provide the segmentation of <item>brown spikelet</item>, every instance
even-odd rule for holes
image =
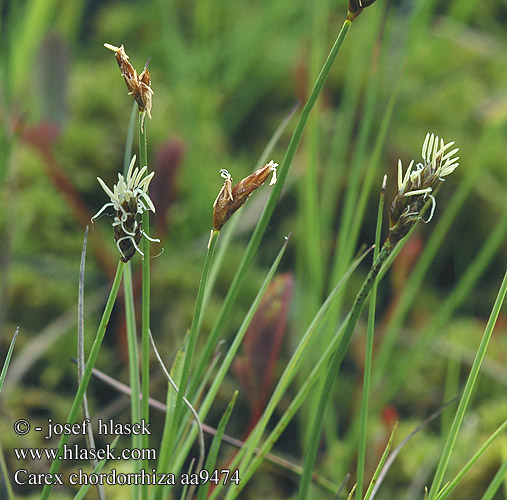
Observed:
[[[126,53],[123,44],[119,48],[107,43],[103,45],[114,52],[118,65],[126,83],[129,93],[134,98],[138,105],[140,112],[146,112],[151,119],[152,98],[153,92],[151,88],[151,78],[148,70],[146,66],[139,76],[129,61],[129,57]]]
[[[347,17],[348,20],[352,21],[361,13],[363,9],[373,4],[377,0],[349,0],[349,7]]]
[[[270,162],[242,180],[232,188],[232,178],[226,170],[221,169],[221,174],[225,181],[214,203],[213,222],[213,229],[220,230],[223,226],[236,211],[243,206],[251,194],[263,184],[273,171],[273,177],[270,184],[276,183],[276,167],[279,165],[270,160]]]

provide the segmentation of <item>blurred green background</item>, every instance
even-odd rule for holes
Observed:
[[[225,167],[237,181],[251,172],[270,138],[293,107],[304,100],[345,17],[347,6],[343,0],[129,1],[39,0],[1,2],[0,151],[0,364],[4,358],[16,325],[21,328],[0,405],[0,434],[9,469],[17,466],[10,449],[21,444],[10,428],[15,418],[64,421],[75,388],[76,368],[70,360],[76,353],[75,325],[79,262],[85,225],[107,200],[95,178],[99,176],[112,186],[123,167],[124,148],[132,103],[112,55],[102,44],[124,45],[132,63],[140,72],[148,59],[154,93],[152,119],[147,121],[150,168],[157,172],[149,190],[157,208],[150,233],[163,241],[153,247],[152,276],[152,330],[163,354],[170,363],[189,326],[212,217],[212,204],[223,182],[218,171]],[[391,97],[397,94],[379,164],[375,168],[357,247],[373,242],[378,194],[383,175],[388,174],[388,201],[395,191],[397,159],[418,161],[424,136],[429,130],[458,145],[461,166],[440,191],[434,220],[427,225],[420,224],[379,290],[379,330],[390,318],[410,273],[461,182],[461,203],[407,316],[393,356],[403,358],[442,301],[451,293],[488,236],[498,234],[498,241],[475,285],[465,296],[411,374],[409,383],[378,410],[371,439],[376,458],[393,418],[401,419],[401,437],[442,403],[446,385],[457,388],[468,370],[506,265],[505,213],[507,180],[505,153],[507,125],[506,5],[504,1],[378,1],[354,22],[298,150],[286,187],[228,325],[228,336],[237,328],[286,234],[294,233],[283,267],[291,293],[284,298],[290,310],[275,374],[280,369],[332,284],[345,197],[356,177],[361,184]],[[502,313],[492,343],[486,368],[455,464],[462,464],[507,414],[507,359],[506,316]],[[86,339],[91,344],[118,256],[108,217],[102,216],[90,229],[86,267]],[[343,437],[358,405],[365,329],[359,329],[334,401],[340,413],[334,435],[328,436],[319,464],[320,471],[338,485],[342,479]],[[399,458],[387,480],[385,498],[422,498],[406,496],[426,482],[421,468],[433,455],[440,424],[433,424]],[[266,188],[248,202],[222,267],[203,324],[204,335],[211,327],[268,192]],[[126,340],[122,306],[117,304],[97,366],[124,382],[128,380]],[[265,469],[244,494],[244,498],[290,498],[297,484],[293,477]],[[458,499],[475,499],[486,487],[507,450],[505,435],[490,457],[475,468]],[[95,414],[116,403],[114,414],[128,418],[124,401],[101,382],[92,382],[89,392]],[[305,417],[283,436],[279,448],[290,456],[299,457]],[[246,396],[242,394],[228,432],[241,437],[252,414]],[[296,121],[292,118],[270,156],[280,163]],[[224,386],[224,408],[233,388],[243,388],[238,368]],[[153,396],[164,400],[164,381],[153,363]],[[348,289],[343,302],[348,305],[368,267],[364,267]],[[25,437],[26,446],[42,446],[36,435]],[[163,421],[155,413],[154,428]]]

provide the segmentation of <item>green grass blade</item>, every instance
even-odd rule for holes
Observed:
[[[314,469],[327,402],[342,362],[349,347],[352,336],[358,320],[366,302],[368,296],[382,266],[391,252],[393,248],[388,239],[379,254],[358,293],[348,316],[345,322],[342,335],[339,343],[334,353],[318,398],[318,404],[309,439],[307,449],[305,450],[304,469],[309,471]],[[302,500],[307,498],[308,494],[309,483],[307,479],[306,481],[301,483],[298,498]]]
[[[180,495],[180,500],[185,500],[185,499],[189,500],[187,496],[187,491],[189,497],[191,493],[191,490],[189,490],[190,486],[190,482],[186,482],[186,483],[183,488]],[[192,459],[189,466],[187,470],[187,475],[189,476],[191,475],[194,468],[195,459]]]
[[[320,152],[322,103],[317,103],[313,112],[309,118],[306,127],[306,137],[302,147],[305,158],[305,168],[298,183],[298,220],[297,225],[304,235],[297,250],[297,270],[304,284],[305,307],[300,310],[298,320],[305,324],[319,308],[323,291],[324,265],[321,244],[321,231],[322,221],[319,208],[319,178],[322,152]],[[311,86],[318,76],[321,61],[326,47],[328,30],[321,27],[326,26],[325,20],[329,15],[329,6],[327,0],[318,0],[313,2],[307,16],[307,24],[308,36],[311,41],[311,48],[309,56],[307,82]]]
[[[120,285],[124,269],[124,263],[119,261],[116,273],[106,305],[98,328],[96,337],[92,346],[83,375],[81,383],[80,383],[68,416],[65,423],[74,424],[80,408],[83,397],[89,382],[94,365],[97,359],[111,313]],[[53,485],[45,485],[41,494],[41,500],[48,500]],[[63,445],[69,441],[69,435],[62,435],[59,444],[59,451],[58,456],[61,456]],[[61,462],[58,458],[52,463],[49,473],[54,473],[58,472]]]
[[[73,498],[73,500],[80,500],[84,499],[86,494],[92,485],[89,483],[82,486]],[[107,458],[105,458],[99,462],[92,471],[92,473],[96,474],[100,473],[107,462]],[[111,443],[111,448],[114,448],[117,444],[121,436],[117,436]]]
[[[7,372],[8,367],[10,362],[16,341],[17,336],[19,332],[19,326],[18,326],[15,331],[13,337],[11,341],[7,355],[3,365],[2,371],[0,374],[0,392],[1,392],[3,385]]]
[[[238,393],[238,391],[235,391],[222,417],[221,418],[211,445],[208,454],[204,468],[207,471],[213,471],[216,467],[216,463],[220,446],[222,441],[222,437],[225,431],[226,426],[232,413]],[[209,483],[207,483],[201,487],[196,500],[205,500],[209,487]]]
[[[7,496],[8,500],[14,500],[17,498],[14,494],[10,480],[10,475],[8,471],[2,446],[0,441],[0,467],[1,477],[3,477],[2,484],[4,485],[7,492]]]
[[[197,473],[200,472],[204,461],[205,449],[202,423],[197,412],[186,397],[182,396],[183,401],[192,414],[198,429],[199,457],[196,468]],[[170,374],[166,368],[152,336],[150,330],[150,341],[160,366],[165,376],[173,390],[177,393],[180,393],[179,389]],[[193,484],[189,491],[189,498],[192,498],[192,493],[195,488]]]
[[[131,420],[133,423],[140,422],[141,418],[141,395],[139,365],[139,354],[135,314],[135,310],[133,288],[131,262],[126,263],[124,275],[124,295],[127,341],[129,365],[129,381],[132,392],[130,400],[131,402]],[[142,448],[142,436],[133,434],[131,438],[131,445],[133,449],[138,449]],[[136,484],[132,486],[132,498],[137,500],[140,496],[140,485]],[[133,465],[133,473],[138,472],[140,468],[138,463],[134,460]]]
[[[504,432],[507,427],[507,420],[505,420],[498,428],[477,451],[455,477],[437,496],[437,500],[444,500],[448,498],[448,497],[463,478],[468,471],[475,463],[492,443]]]
[[[258,444],[270,418],[297,372],[312,340],[313,335],[318,332],[326,316],[328,310],[340,288],[346,283],[350,275],[367,254],[368,250],[350,266],[349,270],[326,300],[305,333],[281,376],[261,418],[247,440],[245,447],[238,454],[233,463],[236,464],[245,454],[248,446],[248,454],[244,459],[245,463],[255,450],[256,456],[246,470],[246,466],[241,468],[242,474],[242,480],[240,484],[238,494],[261,462],[290,421],[297,410],[309,394],[310,389],[321,374],[323,369],[337,345],[342,329],[338,331],[334,339],[330,343],[319,361],[305,381],[302,387],[261,449],[257,451],[256,448]],[[211,499],[218,493],[219,487],[213,493]]]
[[[442,328],[450,319],[455,310],[462,304],[466,297],[474,287],[479,279],[487,268],[491,260],[502,244],[507,233],[507,207],[474,259],[450,294],[446,298],[434,315],[423,336],[419,339],[404,359],[394,363],[397,367],[391,371],[397,375],[391,378],[389,385],[384,392],[379,400],[379,405],[383,405],[397,393],[406,381],[409,374],[427,352],[427,348],[431,343],[432,339],[441,332]]]
[[[167,388],[165,420],[158,460],[157,469],[159,472],[166,473],[170,472],[169,467],[173,453],[173,448],[169,445],[170,439],[174,439],[170,432],[175,432],[172,428],[174,420],[175,407],[178,394],[169,384]],[[170,372],[172,379],[180,380],[181,376],[184,352],[181,348],[176,355]],[[158,487],[150,497],[155,498],[157,494],[163,498],[166,489],[163,485]],[[157,490],[162,490],[159,494]]]
[[[507,460],[505,460],[497,472],[494,477],[481,499],[482,500],[493,500],[497,491],[498,491],[501,486],[505,481],[507,477]]]
[[[11,67],[8,75],[9,79],[9,88],[11,92],[25,87],[24,80],[32,70],[35,57],[43,39],[47,32],[58,3],[56,0],[42,0],[34,2],[29,2],[23,5],[24,10],[23,14],[19,16],[18,25],[11,28],[14,39],[12,43],[10,59]]]
[[[141,396],[138,341],[136,323],[133,285],[131,261],[126,264],[124,275],[124,297],[127,340],[129,367],[129,379],[131,390],[131,421],[134,423],[141,421]],[[136,128],[136,119],[138,115],[138,105],[134,101],[130,117],[124,151],[123,173],[126,178],[132,155],[133,141]],[[142,435],[133,434],[131,438],[131,445],[133,449],[139,449],[143,448],[143,439]],[[137,500],[140,498],[142,486],[138,484],[132,485],[132,499]],[[140,470],[139,463],[133,461],[133,474]]]
[[[372,491],[383,468],[385,464],[389,454],[393,442],[394,436],[397,427],[397,423],[393,429],[390,436],[389,440],[383,453],[378,465],[370,482],[367,490],[364,497],[364,500],[368,500],[370,498]],[[356,497],[359,499],[362,497],[358,496]]]
[[[309,116],[329,74],[332,66],[350,28],[351,22],[346,19],[338,36],[335,41],[309,97],[302,111],[283,160],[278,171],[278,181],[274,185],[267,203],[252,235],[237,272],[230,287],[215,325],[210,333],[210,340],[206,358],[202,359],[200,365],[205,367],[215,347],[227,319],[233,306],[249,267],[257,251],[282,190]]]
[[[199,414],[202,420],[205,418],[219,390],[224,378],[227,373],[240,346],[245,334],[265,292],[274,275],[288,244],[287,238],[278,254],[269,271],[238,331],[220,367],[206,396],[199,409]],[[195,432],[193,432],[176,458],[173,470],[179,470],[195,437]]]
[[[368,422],[369,399],[371,384],[371,372],[373,352],[373,346],[375,326],[375,318],[377,287],[376,282],[372,288],[370,296],[367,331],[366,348],[365,354],[363,384],[363,390],[361,408],[359,416],[359,420],[360,434],[358,448],[357,481],[357,498],[361,499],[363,491],[364,467],[365,463]],[[379,202],[375,239],[375,246],[373,258],[375,261],[378,257],[378,251],[380,244],[387,177],[385,176],[383,182]]]
[[[150,351],[150,341],[149,337],[150,325],[150,296],[151,292],[150,261],[150,241],[145,236],[142,240],[142,249],[144,256],[142,263],[142,309],[141,356],[141,378],[142,392],[141,413],[142,417],[146,422],[150,422],[149,411],[150,365],[149,367]],[[140,168],[148,166],[147,151],[147,124],[145,118],[145,112],[138,112],[139,134],[139,146]],[[149,211],[145,210],[142,215],[142,223],[143,231],[149,235],[150,222],[149,217]],[[146,450],[149,446],[149,435],[146,433],[141,436],[142,448]],[[141,491],[143,500],[148,500],[148,485],[142,485]],[[141,463],[142,468],[147,469],[148,463],[144,458]],[[145,173],[149,175],[149,170]]]
[[[459,431],[473,391],[476,383],[480,368],[485,356],[489,341],[507,290],[507,271],[504,277],[480,344],[469,375],[451,428],[446,440],[442,453],[430,490],[428,499],[433,500],[435,499],[442,483],[458,433]]]
[[[337,249],[335,256],[332,274],[334,283],[341,277],[352,259],[353,253],[356,246],[356,240],[362,221],[362,214],[358,213],[358,199],[362,190],[368,198],[369,191],[363,183],[365,164],[364,159],[367,153],[367,144],[373,123],[374,114],[378,91],[378,65],[372,60],[369,65],[373,68],[367,78],[368,83],[366,90],[364,115],[360,122],[357,142],[349,170],[343,208],[341,213],[340,226],[337,237]],[[376,164],[371,161],[366,164],[371,173],[375,168]],[[374,26],[371,33],[376,34],[379,28]],[[377,50],[373,49],[373,58],[378,57]],[[384,116],[384,120],[389,120],[389,116]],[[371,174],[367,177],[372,178]]]
[[[128,170],[129,165],[132,158],[133,145],[134,137],[136,126],[136,119],[138,116],[138,105],[134,100],[130,117],[129,122],[124,150],[123,171],[124,178],[126,177]]]
[[[85,266],[88,231],[88,226],[86,226],[81,257],[79,277],[78,296],[78,307],[77,342],[78,383],[81,382],[85,366],[84,343],[84,288]],[[86,441],[88,448],[96,448],[92,426],[87,427]],[[83,418],[91,421],[86,391],[83,396],[82,407]],[[97,493],[100,500],[105,500],[105,494],[103,485],[97,483]],[[92,468],[96,467],[98,463],[97,459],[95,458],[90,460]]]

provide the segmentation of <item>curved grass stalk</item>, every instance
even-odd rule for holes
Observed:
[[[183,396],[183,400],[187,407],[188,407],[194,418],[198,429],[199,457],[196,468],[197,474],[201,471],[204,460],[205,450],[203,428],[202,423],[197,412],[187,398]],[[159,363],[165,376],[170,384],[178,394],[180,391],[164,364],[162,359],[156,346],[150,330],[150,341]],[[191,498],[194,488],[190,488],[188,497]]]
[[[420,431],[427,426],[439,416],[450,405],[459,397],[457,396],[447,402],[415,428],[394,448],[387,459],[384,463],[378,475],[377,475],[375,483],[371,489],[369,488],[370,493],[367,497],[365,494],[365,500],[373,500],[390,468],[401,451],[410,440]]]
[[[190,368],[197,337],[202,314],[205,291],[214,253],[220,232],[213,229],[200,280],[196,302],[189,335],[186,343],[182,369],[178,384],[179,390],[176,396],[174,415],[169,427],[164,429],[164,433],[163,440],[166,444],[165,449],[161,450],[159,462],[159,470],[163,472],[167,471],[172,458],[174,457],[174,447],[176,440],[177,433],[180,422],[183,403],[190,372]],[[161,487],[156,489],[154,498],[159,500],[164,498],[164,492],[165,488]]]
[[[239,391],[237,389],[233,394],[229,403],[224,413],[221,418],[211,445],[209,451],[206,461],[205,468],[206,471],[211,471],[215,469],[219,450],[225,430],[227,424],[231,415]],[[209,482],[200,488],[197,496],[197,500],[205,500],[209,487]]]
[[[302,467],[299,465],[274,454],[269,453],[264,457],[268,462],[282,470],[288,471],[298,476],[302,476]],[[94,368],[91,374],[120,393],[132,398],[132,389],[127,385],[122,383],[99,370]],[[314,482],[324,490],[330,493],[336,493],[338,486],[324,477],[314,473],[313,478]],[[222,441],[236,448],[242,448],[245,442],[224,433],[222,436]],[[167,405],[150,397],[150,407],[160,412],[167,413]],[[212,436],[216,436],[218,430],[203,422],[202,427],[204,432]],[[206,465],[205,467],[208,471],[210,470]]]
[[[8,500],[16,500],[16,497],[12,488],[9,471],[8,471],[6,462],[2,446],[0,441],[0,472],[3,477],[3,485],[4,485]]]
[[[498,293],[490,316],[468,378],[457,410],[450,430],[445,443],[429,493],[428,500],[434,500],[436,499],[446,471],[455,442],[469,404],[471,396],[475,386],[481,365],[484,359],[489,342],[497,319],[507,291],[507,273],[506,271]]]

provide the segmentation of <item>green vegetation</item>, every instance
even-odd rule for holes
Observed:
[[[506,123],[505,7],[500,0],[488,2],[416,0],[403,2],[258,0],[254,2],[166,1],[101,2],[44,0],[33,2],[2,1],[0,24],[0,405],[0,499],[256,499],[507,500],[507,384],[504,298],[506,293],[507,214]],[[97,448],[155,451],[156,456],[53,460],[17,459],[18,448],[86,447],[85,434],[45,437],[49,423],[81,424],[89,411]],[[71,485],[71,475],[81,469],[86,474],[168,473],[167,485]],[[149,424],[149,433],[116,436],[97,433],[97,420]],[[96,177],[108,185],[132,188],[130,201],[113,192],[118,202],[90,221],[108,199]],[[427,132],[456,143],[446,168],[438,145],[421,150]],[[64,486],[26,483],[21,468],[30,473],[63,473]],[[127,169],[134,154],[148,170],[130,182]],[[16,434],[13,427],[20,418],[29,421],[30,432]],[[193,473],[200,486],[182,480]],[[227,480],[212,470],[231,470]],[[459,155],[456,171],[451,158]]]

